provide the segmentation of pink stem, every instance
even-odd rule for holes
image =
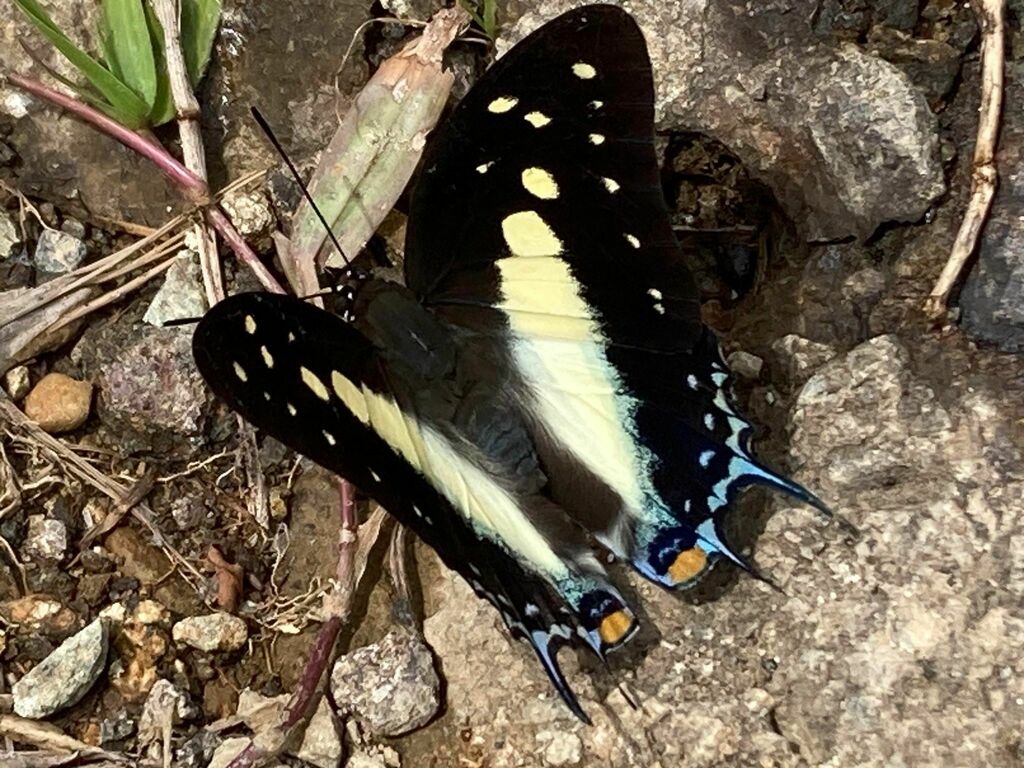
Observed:
[[[6,78],[8,82],[42,99],[62,108],[151,161],[182,191],[189,202],[204,208],[207,221],[222,235],[237,257],[253,271],[267,290],[276,293],[285,293],[284,289],[262,263],[226,215],[210,198],[209,189],[205,181],[190,171],[161,146],[149,140],[81,101],[60,92],[38,81],[16,74],[7,74]]]
[[[324,621],[312,646],[297,687],[286,708],[286,716],[278,728],[282,735],[282,743],[286,742],[292,729],[304,722],[309,711],[319,699],[320,683],[334,654],[334,649],[345,618],[342,613],[334,612]],[[356,516],[353,490],[351,484],[338,477],[340,501],[341,528],[339,546],[339,556],[336,573],[339,584],[338,589],[345,598],[346,610],[354,587],[354,558],[357,548],[358,520]],[[250,768],[268,755],[251,741],[248,746],[229,763],[228,768]]]

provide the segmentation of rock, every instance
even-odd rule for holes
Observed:
[[[360,0],[300,0],[289,5],[238,2],[226,5],[214,56],[219,66],[212,71],[207,87],[218,97],[210,99],[207,112],[212,124],[231,126],[223,138],[223,157],[231,178],[274,164],[278,159],[249,113],[250,105],[257,104],[276,133],[285,140],[290,156],[301,159],[324,147],[349,103],[346,96],[363,85],[368,73],[358,27],[370,17],[369,6]],[[353,38],[355,45],[343,71],[337,72],[338,62],[330,57],[310,57],[298,68],[289,50],[324,51],[340,44],[344,49]]]
[[[232,761],[236,757],[249,745],[250,739],[243,737],[232,737],[224,740],[215,750],[207,768],[226,768]]]
[[[337,768],[341,763],[343,748],[341,740],[334,723],[334,718],[326,699],[321,699],[319,706],[309,722],[303,737],[302,743],[295,755],[298,759],[318,768]]]
[[[61,373],[50,373],[43,377],[27,395],[24,402],[24,410],[27,417],[38,424],[45,431],[56,434],[71,431],[83,425],[89,416],[92,396],[92,385],[88,382],[79,381]]]
[[[197,733],[187,740],[177,751],[173,764],[174,768],[206,768],[210,765],[216,750],[221,745],[221,737],[207,729],[199,729]]]
[[[16,253],[21,242],[21,239],[18,228],[11,215],[6,209],[0,208],[0,260],[6,259]]]
[[[130,526],[119,526],[106,537],[104,544],[113,559],[117,561],[121,573],[126,577],[137,579],[159,602],[175,613],[185,615],[192,615],[202,611],[203,607],[193,590],[173,568],[171,563],[162,550],[147,541],[140,533]]]
[[[818,343],[794,334],[789,334],[773,342],[771,346],[774,364],[782,371],[787,378],[799,384],[804,382],[812,373],[833,358],[836,354],[836,350],[828,345]]]
[[[241,618],[225,613],[219,612],[212,614],[188,617],[176,623],[172,629],[172,636],[175,642],[184,643],[196,649],[208,652],[216,651],[221,652],[237,650],[245,645],[248,635],[245,623]]]
[[[221,204],[225,211],[240,233],[251,241],[260,241],[267,242],[271,231],[275,228],[276,221],[269,201],[264,193],[259,189],[247,191],[239,189],[228,193],[221,199]]]
[[[152,686],[146,699],[138,725],[138,737],[140,746],[145,747],[155,742],[162,740],[165,729],[170,729],[176,724],[195,714],[195,709],[190,706],[188,695],[175,687],[173,683],[165,679],[159,679]]]
[[[38,559],[55,561],[63,559],[67,546],[67,529],[63,522],[40,515],[28,515],[28,528],[26,539],[21,548],[23,554],[34,560]]]
[[[749,3],[742,7],[731,0],[688,0],[680,3],[631,3],[629,8],[647,35],[657,86],[656,111],[659,129],[707,133],[730,148],[756,178],[768,185],[789,217],[800,226],[808,240],[831,240],[854,236],[866,239],[882,222],[919,220],[945,189],[938,147],[936,120],[925,99],[898,68],[851,45],[837,48],[819,42],[806,22],[817,5],[809,0],[784,4]],[[578,3],[572,0],[532,1],[499,41],[502,52],[539,25]]]
[[[30,388],[30,375],[27,366],[20,365],[12,368],[4,375],[4,386],[11,400],[17,402],[24,398]]]
[[[959,299],[964,329],[974,337],[993,343],[1006,352],[1024,352],[1024,120],[1011,112],[1003,122],[997,157],[999,183],[990,213],[983,229],[976,262],[968,276]],[[1007,100],[1018,100],[1024,96],[1024,66],[1008,67]]]
[[[34,254],[33,259],[36,268],[44,273],[62,274],[72,271],[80,265],[86,256],[87,251],[85,243],[73,236],[59,230],[49,229],[44,229],[38,240]]]
[[[201,377],[195,368],[191,352],[191,330],[181,328],[158,329],[145,327],[124,339],[124,346],[116,347],[117,335],[112,335],[97,351],[98,416],[122,439],[121,450],[140,450],[161,446],[175,439],[194,437],[201,433],[203,412],[207,402],[208,392]],[[111,353],[100,363],[102,349]]]
[[[579,737],[575,733],[559,732],[543,732],[538,735],[538,740],[547,741],[547,745],[544,749],[543,755],[545,764],[551,766],[558,766],[577,765],[581,761],[583,745]]]
[[[165,631],[156,625],[142,623],[137,619],[138,610],[128,616],[122,603],[114,603],[121,607],[120,616],[121,626],[117,644],[118,658],[111,666],[110,676],[111,684],[126,702],[140,704],[147,699],[153,687],[158,681],[161,661],[168,652],[169,644]],[[105,609],[100,615],[108,615]]]
[[[944,100],[952,89],[961,66],[960,53],[956,48],[942,41],[926,39],[916,39],[906,34],[881,27],[874,27],[869,35],[867,49],[901,69],[908,76],[912,83],[924,93],[930,103],[937,104]]]
[[[106,718],[100,723],[100,732],[99,741],[100,745],[107,746],[126,739],[136,731],[136,723],[125,710],[121,710],[113,716]]]
[[[151,302],[143,318],[145,322],[157,327],[162,327],[167,321],[200,317],[205,312],[206,302],[198,260],[198,256],[190,251],[185,250],[178,255],[167,272],[163,283]]]
[[[418,728],[427,723],[440,708],[439,681],[434,668],[432,654],[419,637],[406,631],[392,631],[378,642],[346,654],[337,661],[331,674],[331,689],[340,712],[353,714],[365,723],[369,731],[376,736],[396,736]]]
[[[749,380],[755,381],[760,377],[762,370],[764,361],[756,355],[741,350],[737,350],[729,355],[727,359],[727,364],[730,370],[736,375]]]
[[[334,719],[327,699],[322,699],[308,725],[298,750],[290,754],[318,768],[336,768],[340,763],[343,749],[341,740],[334,725]],[[286,694],[275,697],[267,697],[247,689],[239,695],[236,714],[257,736],[281,723],[290,696]]]
[[[30,594],[0,604],[0,613],[8,623],[21,625],[46,635],[65,636],[75,627],[78,620],[76,614],[57,600],[46,594]]]
[[[82,698],[96,681],[104,669],[108,647],[108,634],[104,621],[97,619],[63,643],[41,663],[37,665],[13,686],[15,712],[22,717],[40,719],[73,705]]]

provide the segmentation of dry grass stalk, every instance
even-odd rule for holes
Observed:
[[[28,744],[50,752],[77,753],[82,757],[99,758],[124,765],[130,762],[127,757],[91,746],[66,734],[57,727],[49,723],[23,718],[13,714],[0,714],[0,736],[7,737],[18,743]],[[0,757],[0,765],[8,766],[7,758]]]
[[[207,178],[205,151],[200,128],[200,109],[190,82],[180,42],[180,21],[178,4],[173,0],[153,0],[152,7],[164,31],[164,50],[172,96],[175,106],[183,157],[185,166],[205,182]],[[204,223],[200,222],[195,224],[201,266],[208,304],[211,306],[225,297],[221,266],[218,260],[216,238]]]
[[[973,159],[972,188],[966,211],[947,262],[924,305],[925,314],[933,321],[941,321],[946,315],[949,296],[977,245],[978,239],[988,215],[998,182],[996,155],[1004,88],[1005,35],[1004,0],[973,0],[973,6],[981,28],[981,78],[982,94],[977,135]]]

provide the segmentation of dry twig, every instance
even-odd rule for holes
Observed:
[[[981,29],[981,79],[982,93],[979,122],[973,160],[972,191],[965,214],[946,265],[926,301],[924,307],[925,314],[933,321],[940,321],[946,315],[948,298],[967,262],[975,250],[978,239],[988,215],[998,182],[996,151],[1003,97],[1005,24],[1004,19],[1004,0],[972,0]]]

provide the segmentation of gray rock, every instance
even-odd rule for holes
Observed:
[[[204,382],[196,370],[191,352],[191,331],[186,328],[131,328],[116,326],[90,351],[89,368],[96,368],[96,383],[98,390],[98,412],[101,420],[118,434],[125,450],[134,450],[160,444],[163,435],[188,438],[200,434],[208,395]]]
[[[59,230],[45,229],[41,234],[37,243],[33,258],[36,268],[43,272],[55,274],[62,274],[72,271],[80,265],[86,256],[87,250],[85,243],[80,239]]]
[[[317,768],[336,768],[340,765],[343,752],[343,746],[335,725],[329,704],[325,699],[321,699],[319,706],[307,725],[300,748],[295,754],[297,758]]]
[[[351,713],[364,721],[370,732],[378,736],[394,736],[414,730],[427,723],[440,708],[439,681],[434,667],[432,654],[419,637],[404,631],[392,631],[377,643],[345,654],[335,663],[331,678],[331,689],[340,712]]]
[[[207,768],[225,768],[250,744],[250,739],[243,737],[232,737],[224,740],[216,747],[210,760]]]
[[[154,683],[146,698],[138,725],[138,738],[140,747],[146,747],[154,743],[162,741],[165,729],[169,729],[195,713],[187,694],[177,688],[168,680],[161,678]]]
[[[172,636],[175,642],[184,643],[196,649],[208,652],[237,650],[245,644],[248,638],[246,623],[240,618],[224,612],[219,612],[212,614],[186,617],[172,627]]]
[[[729,355],[727,359],[728,368],[735,374],[740,377],[750,380],[755,381],[760,377],[764,363],[763,359],[751,353],[741,350],[737,350]]]
[[[21,241],[18,227],[10,213],[6,209],[0,208],[0,260],[5,259],[12,255],[16,252]]]
[[[22,717],[40,719],[73,705],[81,700],[98,678],[104,669],[108,647],[108,632],[105,624],[101,619],[97,619],[62,644],[18,681],[13,687],[15,712]]]
[[[925,99],[898,68],[853,46],[835,48],[818,42],[808,24],[816,4],[807,0],[780,4],[736,3],[731,0],[685,0],[679,3],[633,2],[628,7],[646,33],[658,86],[656,105],[659,128],[707,133],[730,148],[756,177],[768,185],[785,210],[810,240],[840,239],[852,235],[866,238],[884,221],[918,221],[945,188],[939,156],[936,121]],[[560,12],[581,4],[574,0],[532,1],[499,44],[502,50]]]
[[[67,530],[65,524],[59,520],[49,518],[43,514],[28,515],[28,528],[25,540],[21,548],[23,554],[34,560],[49,560],[54,561],[62,559],[67,549]]]
[[[802,383],[816,370],[833,358],[837,353],[835,349],[827,345],[818,343],[794,334],[789,334],[772,342],[773,362],[789,380],[798,383]]]
[[[933,104],[945,99],[952,89],[961,66],[960,52],[950,44],[937,40],[913,38],[903,33],[876,26],[871,32],[868,42],[868,50],[901,69],[916,87],[920,89]]]
[[[4,387],[11,400],[16,402],[19,401],[27,395],[31,387],[30,374],[27,366],[21,365],[12,368],[4,374]]]
[[[197,255],[187,250],[181,252],[168,270],[163,283],[151,302],[143,318],[145,322],[157,327],[162,327],[166,322],[179,319],[200,317],[205,311],[206,305],[205,297]]]
[[[79,240],[85,240],[87,233],[86,225],[82,222],[70,216],[65,216],[61,222],[60,227],[61,231]]]
[[[1024,121],[1011,110],[1007,115],[1000,139],[998,158],[999,184],[988,219],[983,230],[977,260],[966,281],[959,300],[964,329],[973,336],[995,344],[1006,352],[1024,352]],[[1008,67],[1009,83],[1007,100],[1018,99],[1024,94],[1024,67]]]
[[[261,190],[235,190],[226,194],[221,201],[222,206],[240,233],[250,240],[266,240],[276,223],[269,200]]]
[[[542,743],[546,743],[543,754],[545,764],[551,766],[559,766],[576,765],[580,763],[582,756],[583,745],[579,736],[573,733],[560,731],[556,732],[540,732],[536,738]]]

